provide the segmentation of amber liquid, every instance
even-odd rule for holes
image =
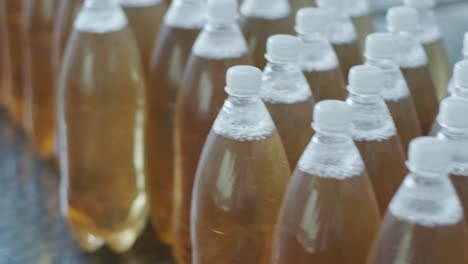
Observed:
[[[373,240],[379,228],[380,216],[372,186],[368,177],[365,173],[361,175],[341,180],[339,179],[319,177],[296,169],[291,181],[279,218],[278,229],[275,243],[274,264],[304,264],[315,263],[338,264],[346,263],[353,264],[361,264],[365,262]]]
[[[422,132],[415,107],[413,103],[413,99],[411,97],[407,97],[396,101],[386,101],[386,104],[390,111],[398,132],[400,139],[401,145],[403,148],[404,153],[407,153],[409,145],[411,140],[422,135]]]
[[[305,7],[310,7],[315,6],[315,0],[290,0],[291,10],[291,15],[292,13],[294,17],[295,16],[298,10]]]
[[[291,173],[281,141],[277,133],[272,134],[261,140],[249,141],[237,141],[211,132],[207,140],[199,165],[193,199],[193,231],[194,237],[193,254],[193,264],[221,263],[228,264],[270,264],[273,256],[273,240],[277,218],[283,197],[286,190]]]
[[[151,208],[151,220],[161,240],[166,243],[172,243],[172,225],[174,177],[174,150],[173,152],[175,106],[177,93],[186,63],[190,55],[193,44],[199,32],[199,29],[181,29],[164,25],[158,39],[151,62],[148,86],[146,95],[147,111],[145,161],[146,182]]]
[[[146,78],[148,78],[151,57],[155,41],[160,29],[166,8],[165,3],[161,2],[156,4],[148,6],[128,6],[122,5],[127,16],[130,25],[134,33],[140,52]]]
[[[23,73],[23,67],[22,65],[23,59],[21,28],[22,6],[22,1],[14,0],[6,0],[7,21],[8,29],[8,36],[10,53],[11,73],[11,84],[9,93],[11,97],[11,101],[9,104],[9,109],[13,120],[17,126],[23,127],[24,112]]]
[[[412,96],[413,100],[418,116],[421,126],[422,134],[426,135],[430,133],[433,123],[437,115],[438,111],[438,100],[434,84],[428,67],[424,65],[416,68],[402,68],[402,71],[405,78],[411,91]]]
[[[399,139],[396,135],[387,139],[376,141],[355,141],[358,148],[363,159],[371,180],[377,199],[380,211],[382,215],[386,212],[387,207],[408,171],[405,166],[405,155],[401,147]]]
[[[221,108],[226,97],[223,87],[225,86],[225,72],[233,65],[251,65],[253,60],[247,55],[237,58],[218,60],[212,60],[192,55],[188,62],[177,100],[175,127],[175,161],[174,226],[175,237],[174,244],[175,253],[178,263],[191,263],[190,220],[190,212],[193,183],[201,152],[207,136],[218,113]]]
[[[265,102],[266,105],[273,119],[282,141],[288,158],[289,163],[293,169],[294,168],[303,152],[313,135],[313,132],[310,128],[312,117],[312,111],[314,103],[312,98],[306,101],[293,104],[286,104]]]
[[[342,73],[340,68],[329,69],[331,70],[322,71],[318,71],[310,72],[304,71],[304,74],[312,90],[313,95],[316,102],[324,100],[332,99],[339,100],[345,100],[348,94],[345,83],[344,77]]]
[[[72,34],[65,56],[60,82],[61,118],[61,151],[60,155],[63,180],[62,184],[64,212],[75,236],[82,248],[88,251],[97,250],[104,242],[117,252],[126,251],[131,247],[146,223],[148,209],[145,190],[143,161],[145,109],[144,107],[145,89],[139,54],[130,30],[127,26],[123,30],[99,34],[76,31]]]
[[[367,36],[375,30],[372,17],[369,15],[362,15],[364,16],[352,17],[352,21],[356,30],[359,45],[361,50],[365,50],[365,41]]]
[[[35,148],[43,158],[50,158],[55,154],[56,111],[56,93],[53,66],[51,57],[52,49],[52,37],[54,20],[58,0],[28,0],[25,2],[24,39],[24,56],[25,60],[23,65],[24,69],[25,77],[24,87],[26,107],[25,108],[25,124],[31,134]]]
[[[429,60],[429,66],[434,82],[439,100],[445,96],[448,84],[450,80],[451,76],[451,71],[450,66],[445,47],[441,39],[437,40],[437,41],[430,43],[424,45],[425,50]]]
[[[346,83],[348,82],[348,78],[349,70],[354,66],[359,65],[363,63],[361,52],[359,45],[357,41],[347,44],[332,44],[339,59],[341,70]]]
[[[386,215],[372,252],[367,263],[370,264],[391,264],[400,263],[423,264],[465,264],[468,260],[466,254],[466,228],[463,222],[454,225],[429,227],[401,221],[394,216],[390,211]]]
[[[281,19],[272,20],[249,17],[243,17],[241,23],[242,28],[249,46],[249,50],[251,51],[255,66],[256,66],[262,69],[265,67],[266,63],[265,55],[266,53],[266,46],[267,40],[271,35],[278,34],[294,34],[293,27],[293,16],[289,16]]]
[[[463,207],[465,216],[468,216],[468,177],[463,175],[450,175],[451,180],[453,184],[461,202],[462,206]],[[465,219],[468,224],[467,218],[465,217]]]
[[[5,4],[7,0],[0,0],[0,107],[8,107],[9,94],[8,96],[9,91],[10,75],[10,67],[8,38],[8,34],[6,14],[6,4]]]

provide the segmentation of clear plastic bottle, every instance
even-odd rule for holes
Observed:
[[[450,146],[445,142],[429,137],[423,137],[413,141],[410,146],[408,164],[410,172],[392,200],[378,235],[367,263],[372,264],[389,264],[400,263],[423,264],[460,264],[467,263],[466,238],[466,229],[464,221],[463,211],[456,193],[447,175],[447,170],[452,155]]]
[[[429,65],[436,88],[439,99],[444,96],[450,79],[451,73],[450,65],[445,47],[443,41],[440,28],[437,23],[433,8],[436,4],[436,0],[403,0],[405,5],[414,8],[418,10],[420,18],[420,27],[418,36],[424,47],[429,60]]]
[[[350,72],[348,89],[350,94],[346,102],[352,107],[353,117],[351,129],[354,140],[361,154],[372,182],[374,188],[381,213],[385,212],[390,201],[407,172],[404,164],[405,156],[391,115],[381,95],[385,83],[384,79],[385,75],[380,69],[372,66],[364,65],[353,67]]]
[[[35,148],[42,157],[48,159],[52,158],[55,153],[56,139],[56,121],[57,117],[56,108],[56,90],[52,60],[50,55],[52,52],[52,39],[54,20],[57,10],[58,0],[24,0],[23,32],[24,62],[23,64],[25,105],[24,112],[24,124],[31,137]]]
[[[342,101],[326,100],[316,104],[314,112],[314,120],[313,127],[316,133],[305,150],[293,175],[279,216],[275,246],[273,264],[303,264],[316,263],[339,264],[361,264],[365,262],[373,240],[379,228],[380,214],[372,185],[359,152],[352,139],[350,131],[351,121],[351,108]]]
[[[366,56],[366,64],[378,67],[385,72],[385,81],[384,85],[385,89],[382,91],[382,95],[391,113],[397,129],[403,149],[406,153],[411,140],[422,135],[421,125],[420,124],[414,102],[404,77],[397,62],[398,56],[398,43],[395,37],[389,33],[373,33],[368,36],[366,43],[365,58]]]
[[[273,241],[277,218],[283,197],[287,187],[291,173],[283,145],[267,109],[258,95],[261,83],[261,70],[251,66],[236,66],[228,69],[226,91],[229,95],[215,121],[204,146],[194,183],[191,218],[192,222],[193,264],[221,263],[244,264],[270,264],[273,253]]]
[[[8,34],[6,3],[7,0],[0,0],[0,107],[7,108],[9,103],[10,98],[9,94],[10,90],[11,75],[10,62],[10,52],[8,40]]]
[[[366,38],[370,33],[374,32],[374,25],[369,4],[369,0],[346,0],[348,5],[347,10],[351,17],[353,23],[356,30],[358,40],[361,50],[365,50],[365,42]]]
[[[144,166],[144,152],[145,92],[144,77],[137,45],[127,21],[124,11],[120,8],[118,0],[86,0],[75,22],[74,27],[64,59],[59,84],[59,141],[62,182],[61,183],[61,201],[62,209],[80,246],[87,251],[95,251],[105,243],[117,252],[124,252],[132,246],[147,222],[148,203],[145,191]]]
[[[164,15],[166,10],[166,6],[163,0],[120,0],[120,3],[126,14],[130,25],[134,33],[140,52],[146,78],[148,78],[151,57],[154,45],[157,39],[156,39],[160,31]]]
[[[178,0],[172,2],[164,18],[163,24],[153,51],[150,67],[150,71],[146,96],[147,100],[147,117],[145,146],[147,146],[145,150],[145,166],[146,181],[151,209],[151,219],[160,239],[168,245],[173,239],[172,229],[173,219],[174,187],[174,127],[176,98],[185,67],[191,52],[193,44],[205,21],[205,4],[203,0]]]
[[[438,122],[442,129],[437,133],[437,138],[444,140],[453,146],[455,153],[450,168],[449,173],[452,182],[457,192],[464,210],[464,214],[467,215],[468,211],[468,119],[466,115],[468,112],[468,98],[452,97],[444,99],[441,103],[440,112],[438,116]]]
[[[468,30],[464,35],[462,53],[462,60],[468,60]],[[454,84],[453,77],[449,82],[447,90],[446,97],[451,95],[451,93],[453,93],[454,88]]]
[[[290,8],[288,0],[243,0],[240,11],[242,16],[241,21],[242,28],[249,45],[249,49],[252,53],[253,59],[256,66],[260,68],[264,67],[266,63],[264,56],[266,51],[265,44],[267,40],[271,35],[278,34],[291,34],[294,32],[293,28],[294,20]]]
[[[237,0],[209,0],[208,5],[208,22],[196,40],[189,59],[187,65],[178,95],[176,105],[175,134],[175,180],[174,229],[175,233],[174,242],[174,252],[178,263],[191,263],[190,218],[190,210],[193,184],[197,166],[204,143],[219,110],[222,106],[226,96],[220,87],[224,86],[225,72],[233,65],[252,65],[253,63],[248,51],[247,43],[237,22]]]
[[[301,59],[301,66],[311,88],[315,99],[318,102],[322,100],[331,99],[344,100],[347,95],[346,86],[343,74],[341,70],[337,56],[332,46],[326,37],[331,23],[331,15],[327,10],[318,8],[304,8],[298,11],[296,18],[296,29],[298,36],[302,42]]]
[[[398,63],[406,80],[411,92],[421,126],[423,134],[427,135],[430,131],[438,110],[438,99],[435,86],[429,69],[427,56],[424,49],[415,35],[417,31],[419,22],[418,12],[412,8],[400,6],[391,8],[387,13],[387,28],[389,32],[393,33],[397,39],[399,48]]]
[[[267,52],[265,56],[268,62],[263,73],[262,89],[260,94],[274,121],[285,148],[289,163],[294,168],[304,149],[308,143],[313,133],[308,129],[311,118],[311,109],[313,109],[314,101],[310,88],[303,74],[299,63],[300,45],[300,40],[294,36],[286,35],[272,35],[267,42]]]
[[[18,0],[6,0],[6,4],[8,35],[9,46],[10,52],[9,51],[11,70],[11,74],[10,91],[6,92],[9,94],[10,102],[7,104],[13,121],[18,127],[23,127],[24,123],[24,109],[25,107],[24,102],[25,98],[24,97],[23,62],[22,37],[21,31],[22,23],[21,24],[23,10],[22,1]]]
[[[347,9],[348,7],[348,0],[318,0],[317,3],[320,8],[324,8],[330,11],[332,18],[331,29],[329,33],[329,39],[333,46],[339,59],[341,68],[345,78],[346,82],[349,71],[353,66],[358,65],[362,63],[362,54],[359,45],[357,33]]]

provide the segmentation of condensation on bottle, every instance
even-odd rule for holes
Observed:
[[[376,195],[380,211],[383,214],[397,189],[407,172],[404,162],[405,156],[395,125],[388,108],[381,96],[382,91],[385,85],[385,75],[383,71],[377,67],[366,65],[352,67],[350,72],[348,89],[350,94],[346,102],[352,107],[353,117],[351,128],[352,136],[360,152],[372,182]]]
[[[452,149],[448,143],[431,137],[420,137],[411,142],[407,164],[410,171],[390,204],[387,212],[367,263],[372,264],[410,263],[415,264],[424,264],[428,263],[441,264],[446,263],[461,264],[467,262],[467,235],[463,212],[459,199],[448,177],[447,172],[452,155]]]
[[[191,217],[192,221],[193,263],[199,264],[220,263],[270,264],[273,253],[273,240],[277,217],[291,174],[285,151],[272,119],[259,96],[261,81],[261,70],[251,66],[236,66],[228,69],[226,91],[229,95],[215,121],[204,146],[196,174],[193,195]]]
[[[265,56],[268,62],[263,72],[261,92],[260,95],[268,109],[274,121],[285,148],[289,163],[294,168],[303,150],[308,143],[312,135],[312,131],[308,129],[311,118],[311,109],[313,109],[314,101],[312,93],[299,64],[299,57],[301,44],[299,38],[289,35],[272,35],[267,42],[267,52]]]
[[[144,150],[145,90],[144,78],[137,46],[126,17],[117,0],[86,0],[83,8],[77,17],[65,55],[59,83],[59,153],[62,179],[61,186],[61,208],[79,245],[86,251],[94,251],[106,244],[117,252],[127,251],[134,243],[147,222],[148,207],[144,181]]]
[[[147,117],[145,146],[145,167],[146,181],[151,210],[151,220],[160,239],[168,245],[173,241],[173,234],[172,230],[173,220],[174,188],[174,127],[176,98],[185,67],[191,52],[194,41],[205,23],[206,5],[203,0],[178,0],[171,3],[164,17],[163,24],[152,52],[148,81],[148,87],[146,95],[147,101]]]
[[[351,107],[342,101],[326,100],[315,104],[314,117],[313,127],[316,133],[302,155],[293,175],[280,213],[275,240],[274,264],[339,263],[362,264],[366,259],[374,238],[379,228],[380,216],[379,210],[372,185],[359,152],[353,141],[350,128],[352,120]]]
[[[195,41],[182,81],[178,95],[176,105],[175,134],[175,180],[174,228],[175,234],[173,246],[176,259],[180,263],[191,263],[190,218],[190,211],[193,183],[203,145],[219,110],[222,106],[226,96],[219,87],[223,87],[225,83],[224,78],[225,73],[231,66],[240,65],[252,65],[253,63],[248,51],[247,43],[241,30],[236,21],[238,16],[236,0],[210,0],[207,7],[208,21],[204,28]]]
[[[327,10],[318,8],[304,8],[298,11],[296,18],[296,24],[295,28],[298,36],[302,41],[302,45],[300,59],[300,63],[305,76],[313,93],[314,97],[317,102],[328,99],[344,100],[347,96],[346,85],[337,56],[332,46],[327,37],[328,31],[332,22],[331,15]]]
[[[412,95],[413,100],[418,116],[421,125],[422,133],[426,135],[430,132],[438,110],[438,100],[435,87],[428,64],[428,59],[423,47],[416,36],[419,22],[419,17],[418,13],[415,9],[402,6],[390,8],[387,13],[387,28],[397,39],[399,52],[397,61],[405,78]]]

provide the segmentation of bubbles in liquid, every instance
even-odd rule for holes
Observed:
[[[188,5],[174,3],[169,8],[153,51],[153,55],[151,59],[147,93],[147,112],[145,160],[146,183],[150,200],[151,212],[151,219],[160,239],[166,243],[172,243],[172,232],[174,193],[174,148],[173,144],[174,136],[174,122],[176,98],[183,72],[194,42],[203,24],[204,18],[204,4],[200,2]]]
[[[25,125],[28,132],[30,132],[36,149],[43,158],[51,158],[55,154],[56,112],[56,90],[53,67],[51,56],[52,50],[52,39],[54,19],[56,14],[58,1],[54,0],[45,0],[37,1],[29,0],[23,2],[25,15],[23,20],[24,24],[23,30],[24,42],[24,56],[25,60],[23,65],[25,80],[24,84],[26,97],[25,104]]]
[[[84,9],[79,15],[66,52],[59,85],[60,141],[60,152],[62,175],[62,209],[80,246],[86,251],[94,251],[104,244],[108,244],[114,251],[123,252],[131,247],[146,223],[147,215],[147,204],[144,181],[144,130],[145,114],[144,95],[145,87],[138,50],[122,10],[108,1],[106,6],[92,5]]]

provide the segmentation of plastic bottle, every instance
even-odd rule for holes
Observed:
[[[236,66],[228,69],[226,91],[229,95],[215,121],[203,149],[195,180],[192,203],[192,224],[193,264],[223,263],[270,264],[273,252],[273,241],[277,218],[281,204],[291,173],[283,145],[267,109],[258,95],[261,83],[261,70],[251,66]]]
[[[308,143],[312,135],[312,131],[308,129],[311,118],[311,110],[314,104],[314,100],[309,86],[301,70],[299,62],[299,57],[301,44],[299,39],[293,36],[287,35],[272,35],[267,42],[267,52],[265,56],[268,62],[263,73],[262,89],[260,94],[274,121],[285,148],[289,163],[294,168],[304,149]]]
[[[391,115],[381,95],[385,82],[385,75],[382,70],[372,66],[364,65],[353,67],[350,72],[348,90],[351,93],[346,101],[352,108],[353,118],[351,129],[354,140],[361,154],[375,190],[380,212],[384,213],[390,201],[404,177],[407,171],[404,165],[405,155],[403,150]]]
[[[244,0],[241,6],[241,25],[249,45],[249,49],[252,53],[253,59],[256,66],[260,68],[264,67],[266,63],[264,56],[266,51],[265,44],[269,36],[276,34],[292,34],[294,21],[290,8],[288,0]]]
[[[438,122],[442,129],[437,133],[437,138],[444,140],[453,146],[454,150],[454,157],[450,166],[449,167],[449,173],[452,182],[457,192],[464,210],[464,214],[467,215],[468,211],[468,118],[465,113],[468,113],[468,99],[456,97],[445,98],[441,103],[440,112],[438,116]]]
[[[296,18],[296,31],[302,42],[301,59],[301,66],[311,88],[315,99],[318,102],[322,100],[331,99],[344,100],[347,95],[346,86],[336,53],[327,38],[328,30],[331,23],[331,14],[326,10],[318,8],[304,8],[298,11]]]
[[[247,43],[236,21],[237,17],[237,2],[233,0],[209,0],[208,5],[208,22],[196,40],[186,68],[177,99],[176,108],[175,131],[175,181],[174,228],[175,232],[174,251],[178,263],[191,263],[190,220],[190,211],[193,183],[203,145],[219,110],[222,106],[226,96],[220,88],[225,84],[224,77],[226,72],[231,66],[238,65],[253,64],[248,52]]]
[[[120,0],[120,3],[126,14],[130,25],[134,33],[140,52],[146,78],[148,78],[151,57],[153,48],[160,30],[165,11],[166,11],[166,6],[163,0]]]
[[[401,6],[391,8],[387,13],[387,28],[397,39],[399,48],[398,63],[406,80],[411,92],[421,126],[423,134],[427,135],[430,131],[438,110],[438,100],[435,87],[428,64],[428,60],[424,49],[415,35],[417,31],[419,22],[418,14],[415,9]]]
[[[408,263],[415,264],[443,264],[447,263],[456,264],[466,263],[466,229],[461,204],[447,174],[447,170],[451,157],[451,149],[447,143],[434,138],[424,137],[415,140],[411,143],[407,165],[410,171],[391,203],[387,212],[367,263],[372,264]]]
[[[429,60],[429,64],[431,72],[437,91],[439,99],[445,95],[447,87],[451,74],[450,65],[439,26],[437,23],[433,8],[436,4],[436,0],[403,0],[405,5],[414,8],[418,10],[420,17],[420,27],[418,36],[424,47]]]
[[[385,72],[385,88],[381,93],[391,113],[399,134],[403,149],[407,151],[410,141],[415,138],[422,135],[421,127],[413,100],[404,77],[397,63],[398,53],[398,43],[395,37],[389,33],[373,33],[368,36],[366,43],[365,58],[366,56],[366,64],[378,67]]]
[[[348,0],[318,0],[317,3],[320,8],[324,8],[330,11],[332,16],[332,20],[331,29],[329,33],[329,39],[337,53],[342,71],[347,82],[347,77],[350,69],[354,66],[362,63],[362,55],[358,40],[357,33],[347,9],[348,7]]]
[[[468,30],[464,35],[462,53],[462,60],[468,60]],[[453,77],[449,82],[448,86],[447,91],[446,97],[453,93],[454,88],[454,84]]]
[[[0,108],[8,108],[10,98],[9,93],[11,91],[10,84],[11,80],[10,52],[8,40],[8,32],[6,3],[7,0],[0,0]]]
[[[151,220],[161,240],[167,244],[171,243],[173,236],[172,231],[174,194],[174,130],[175,108],[177,94],[186,64],[191,52],[193,44],[205,21],[205,4],[203,0],[179,0],[172,2],[164,18],[163,24],[153,51],[151,62],[147,94],[147,110],[146,138],[145,169],[147,186],[151,209]]]
[[[314,120],[313,127],[316,133],[305,150],[293,175],[279,216],[273,263],[278,264],[286,264],[293,263],[297,264],[320,263],[334,264],[345,263],[354,264],[365,263],[366,258],[379,227],[380,215],[372,185],[359,152],[352,139],[350,131],[351,121],[351,108],[342,101],[326,100],[316,104],[314,112]]]
[[[21,27],[22,11],[23,10],[22,1],[16,0],[6,0],[7,24],[8,28],[9,52],[11,67],[11,80],[10,91],[6,91],[9,95],[10,101],[8,104],[9,111],[12,119],[15,124],[20,127],[23,127],[24,123],[24,93],[23,68],[22,64],[24,59],[23,57]]]
[[[61,199],[62,211],[66,217],[76,239],[82,248],[87,251],[95,251],[105,243],[117,252],[124,252],[130,248],[146,224],[148,207],[144,181],[144,155],[145,89],[143,72],[137,45],[127,21],[124,11],[120,8],[118,0],[86,0],[74,24],[74,28],[65,55],[59,83],[59,139],[62,182],[61,183]]]
[[[56,131],[56,121],[57,117],[56,108],[56,90],[52,60],[50,55],[52,52],[52,37],[54,20],[57,9],[58,0],[26,0],[22,2],[24,6],[23,29],[24,64],[23,62],[25,104],[24,113],[25,120],[24,124],[31,137],[35,148],[42,157],[48,159],[52,158],[55,153]]]

